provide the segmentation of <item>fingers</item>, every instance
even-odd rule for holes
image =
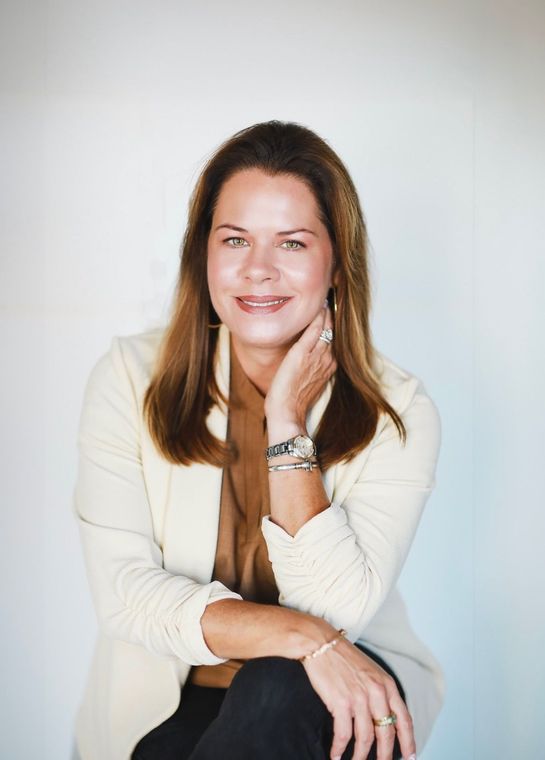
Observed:
[[[334,715],[334,736],[330,754],[333,760],[342,756],[350,740],[353,730],[355,741],[352,760],[366,760],[376,738],[376,760],[392,760],[396,735],[397,734],[402,756],[408,758],[416,753],[412,718],[392,679],[393,689],[378,684],[369,690],[369,703],[363,696],[359,702],[354,701],[352,705],[346,704]],[[375,726],[372,718],[380,719],[394,712],[396,716],[396,723],[384,726]],[[352,730],[352,718],[354,723]]]
[[[319,356],[328,354],[333,355],[333,349],[332,344],[324,340],[320,339],[320,335],[323,330],[331,329],[333,332],[333,319],[330,307],[319,310],[320,312],[309,326],[308,333],[308,339],[307,350]]]
[[[340,707],[333,715],[333,733],[334,733],[330,756],[332,760],[339,760],[346,748],[352,736],[352,717],[348,702]]]
[[[377,751],[376,756],[377,760],[392,760],[396,731],[395,725],[374,726],[377,743]],[[374,683],[369,689],[369,706],[371,714],[374,719],[378,719],[390,715],[392,711],[388,702],[385,689],[383,685],[379,683]]]
[[[396,725],[396,729],[401,752],[403,758],[407,758],[416,753],[416,742],[415,744],[413,721],[411,715],[394,682],[393,683],[393,688],[387,688],[389,702],[394,713],[395,711],[397,718]]]
[[[324,326],[324,319],[327,315],[326,313],[330,308],[321,308],[314,318],[309,324],[299,339],[298,343],[304,352],[309,352],[316,349],[318,342],[326,346],[326,345],[323,341],[319,340],[319,336]]]
[[[319,337],[322,330],[330,329],[333,330],[333,319],[331,311],[328,306],[324,311],[324,318],[314,344],[312,351],[312,355],[318,358],[324,369],[323,369],[325,380],[328,381],[333,375],[337,368],[337,363],[335,359],[333,344],[327,342]],[[333,340],[336,338],[333,333]]]
[[[369,709],[367,701],[362,699],[360,705],[355,705],[354,716],[354,732],[355,742],[352,760],[367,760],[370,751],[375,739],[375,729]]]

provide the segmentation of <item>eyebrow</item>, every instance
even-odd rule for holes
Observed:
[[[280,231],[275,234],[280,235],[287,235],[294,234],[300,232],[305,232],[317,236],[317,235],[314,231],[304,228],[284,231]],[[239,227],[231,224],[223,224],[216,227],[214,231],[216,231],[222,228],[228,228],[237,231],[241,232],[248,233],[248,230]]]

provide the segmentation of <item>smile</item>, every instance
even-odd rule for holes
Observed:
[[[236,297],[236,302],[241,309],[248,313],[259,314],[266,314],[275,312],[282,308],[292,297],[268,298],[265,300],[255,300],[248,298]]]
[[[241,298],[240,300],[244,303],[253,306],[262,307],[275,305],[283,302],[289,299],[282,299],[263,302],[256,302]]]

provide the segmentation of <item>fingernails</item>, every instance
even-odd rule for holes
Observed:
[[[415,755],[414,753],[410,755],[407,759],[408,760],[416,760],[416,753]]]
[[[332,760],[341,760],[341,756],[339,755],[338,755],[334,757],[333,756]]]
[[[326,297],[323,304],[323,307],[324,309],[328,307],[328,301]],[[337,758],[332,759],[335,760],[337,760]]]

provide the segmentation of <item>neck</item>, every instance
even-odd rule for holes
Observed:
[[[289,348],[281,347],[261,347],[249,346],[240,343],[236,337],[232,335],[232,345],[241,366],[247,376],[265,397],[266,396],[272,381]]]

